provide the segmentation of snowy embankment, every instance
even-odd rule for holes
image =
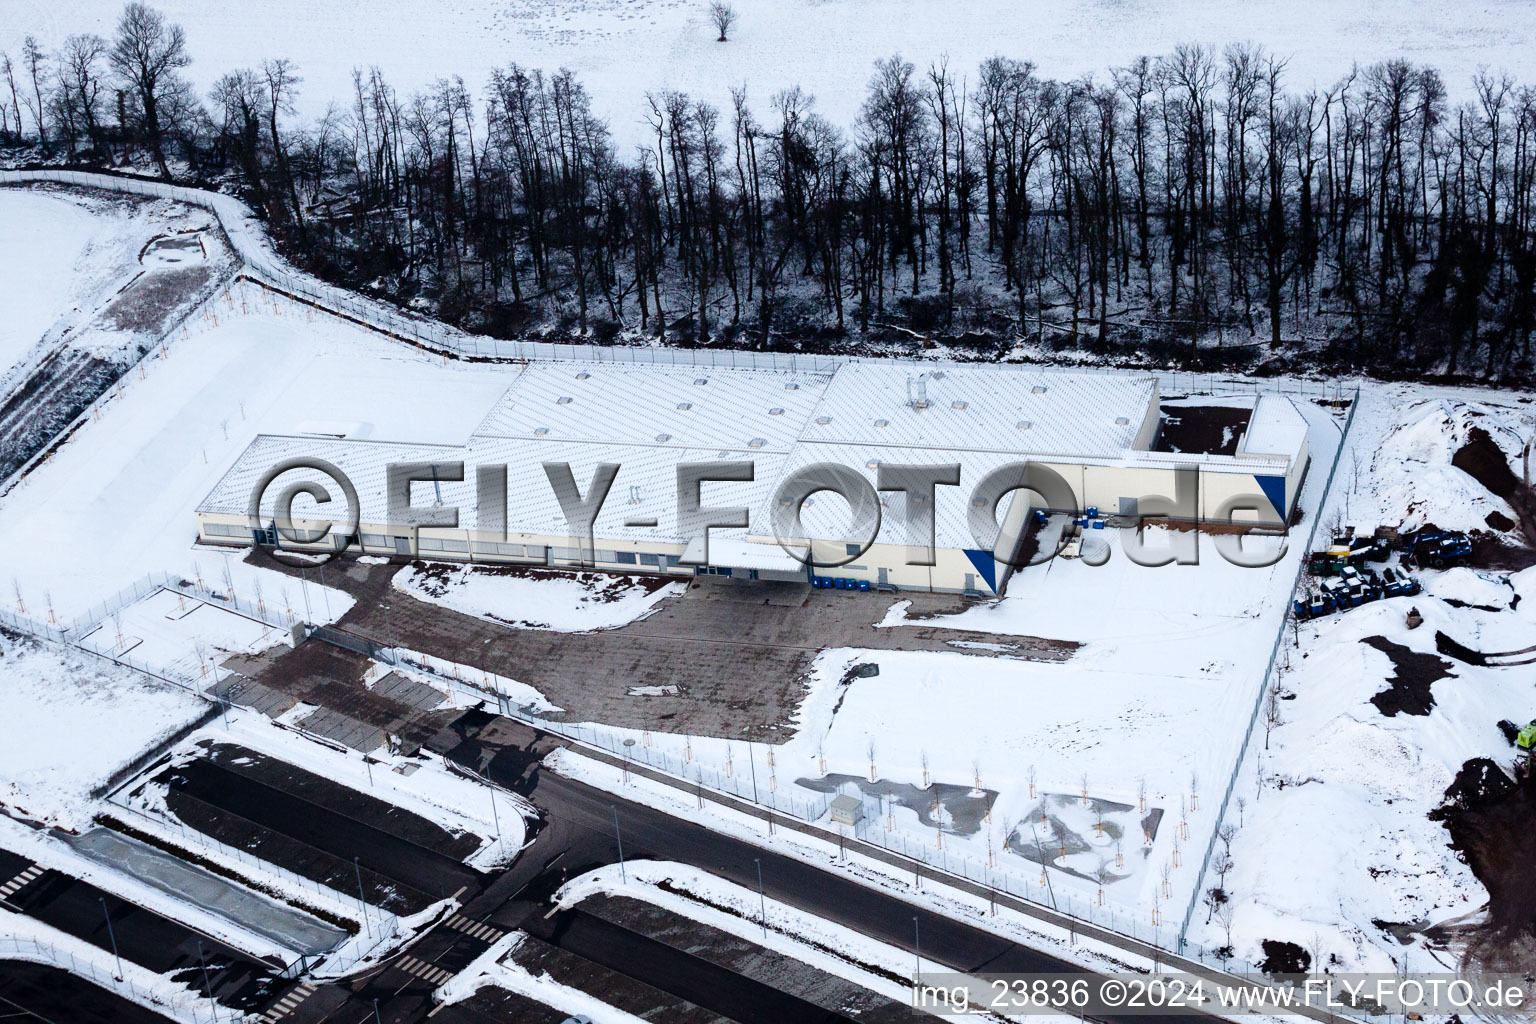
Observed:
[[[663,583],[654,577],[624,576],[593,572],[548,571],[518,567],[489,567],[440,563],[419,563],[393,576],[392,587],[420,600],[442,605],[452,610],[522,628],[569,632],[584,632],[618,628],[651,614],[659,603],[682,592],[684,583]]]
[[[1479,756],[1510,766],[1516,755],[1497,725],[1502,718],[1522,724],[1536,716],[1528,669],[1474,666],[1439,654],[1437,632],[1483,651],[1513,651],[1536,643],[1536,568],[1517,573],[1458,568],[1418,573],[1425,592],[1326,616],[1288,631],[1273,726],[1267,739],[1261,730],[1237,786],[1230,871],[1206,878],[1207,888],[1225,882],[1231,911],[1199,909],[1190,938],[1210,948],[1231,944],[1239,957],[1263,959],[1265,942],[1288,942],[1335,970],[1379,970],[1453,964],[1462,950],[1432,951],[1460,926],[1476,924],[1489,894],[1453,849],[1444,826],[1428,818],[1465,762]],[[1518,453],[1530,433],[1529,404],[1494,392],[1383,386],[1366,388],[1325,521],[1370,529],[1378,524],[1490,531],[1513,545],[1519,534],[1489,530],[1490,512],[1513,519],[1513,508],[1452,462],[1478,428],[1489,433],[1519,474]],[[1438,925],[1452,925],[1431,943],[1424,934]],[[1415,608],[1424,621],[1414,629],[1406,618]]]
[[[20,384],[25,375],[61,346],[69,345],[93,357],[120,361],[127,350],[146,339],[136,325],[169,315],[169,309],[129,309],[135,299],[127,300],[121,316],[103,322],[97,316],[145,271],[170,270],[192,263],[172,264],[143,253],[156,237],[199,232],[215,225],[207,211],[165,200],[142,201],[125,197],[69,190],[2,188],[0,194],[0,293],[7,315],[0,323],[0,396]],[[215,236],[207,241],[216,254],[225,252]],[[197,246],[196,263],[203,262],[203,247]]]

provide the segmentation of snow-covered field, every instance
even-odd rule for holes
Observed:
[[[104,255],[112,263],[123,257],[123,252],[93,247],[93,239],[114,226],[114,219],[94,215],[73,202],[45,193],[17,193],[0,200],[0,235],[6,242],[0,249],[0,277],[8,294],[29,297],[27,302],[7,302],[7,313],[0,321],[0,378],[39,340],[52,322],[69,309],[81,283],[76,279],[82,264],[94,256]]]
[[[271,58],[292,58],[303,77],[299,107],[314,118],[332,101],[346,109],[353,95],[351,70],[378,66],[403,95],[459,74],[474,91],[483,88],[492,67],[509,63],[576,70],[623,148],[653,140],[644,120],[644,92],[676,88],[730,110],[730,88],[746,85],[760,117],[774,92],[798,84],[843,128],[853,125],[874,60],[899,52],[921,68],[945,56],[963,77],[995,53],[1035,62],[1043,73],[1064,79],[1092,73],[1101,79],[1136,56],[1165,54],[1181,43],[1258,43],[1289,59],[1288,78],[1299,89],[1330,86],[1352,67],[1401,56],[1437,66],[1454,98],[1472,100],[1472,77],[1481,66],[1507,70],[1525,82],[1536,78],[1536,9],[1521,0],[1492,0],[1458,7],[1452,20],[1438,0],[1329,0],[1303,4],[1266,0],[733,0],[740,17],[728,43],[716,43],[705,0],[452,0],[432,5],[433,31],[420,31],[420,5],[403,0],[339,0],[321,5],[298,0],[257,0],[235,5],[186,0],[162,0],[154,5],[186,28],[195,63],[187,71],[203,94],[221,74]],[[15,57],[27,33],[54,47],[72,32],[110,34],[123,5],[117,0],[9,0],[0,45]]]
[[[185,690],[147,678],[85,654],[25,641],[16,643],[0,636],[0,697],[4,711],[0,716],[0,799],[14,815],[77,831],[89,826],[94,810],[91,792],[139,754],[203,714],[208,705]]]
[[[653,578],[620,576],[604,573],[579,573],[528,571],[506,571],[474,566],[455,566],[438,563],[414,567],[394,575],[391,586],[419,599],[461,612],[525,628],[569,632],[582,632],[617,628],[649,615],[661,601],[681,593],[685,584],[673,583],[658,586]]]
[[[1445,660],[1447,676],[1430,684],[1434,705],[1427,714],[1385,713],[1370,699],[1388,689],[1396,671],[1387,653],[1359,641],[1377,637],[1422,655],[1436,655],[1437,630],[1482,651],[1506,651],[1536,644],[1536,568],[1516,574],[1459,568],[1419,574],[1426,590],[1417,596],[1391,599],[1303,624],[1287,642],[1280,721],[1266,746],[1260,734],[1238,785],[1247,807],[1228,816],[1237,825],[1227,886],[1234,902],[1231,938],[1238,956],[1258,960],[1263,939],[1291,941],[1310,953],[1338,957],[1345,969],[1390,970],[1406,955],[1426,969],[1433,961],[1419,939],[1408,950],[1374,921],[1405,925],[1418,932],[1437,924],[1478,919],[1488,893],[1451,848],[1445,828],[1427,818],[1464,762],[1476,756],[1511,765],[1515,753],[1496,725],[1503,718],[1523,724],[1536,715],[1528,669],[1480,667]],[[1473,426],[1481,426],[1500,442],[1516,473],[1519,448],[1533,431],[1518,396],[1482,390],[1452,391],[1403,385],[1367,385],[1327,515],[1360,526],[1436,523],[1447,528],[1484,529],[1487,512],[1510,508],[1449,462]],[[1200,908],[1190,938],[1210,948],[1227,944],[1225,928]],[[1411,630],[1404,620],[1410,607],[1419,610],[1424,624]],[[1449,967],[1460,952],[1440,955]]]

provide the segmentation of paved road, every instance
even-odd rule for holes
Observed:
[[[499,718],[472,711],[435,741],[434,748],[485,773],[497,783],[531,798],[546,815],[545,827],[508,873],[466,910],[483,909],[507,884],[519,884],[522,903],[543,900],[567,878],[618,859],[615,813],[626,859],[670,860],[689,864],[749,889],[757,887],[759,861],[765,893],[778,901],[834,921],[899,948],[912,949],[915,929],[919,934],[923,961],[970,973],[1086,973],[1082,967],[902,900],[888,891],[868,887],[837,871],[812,866],[544,770],[539,761],[557,742]],[[515,925],[510,906],[491,913],[491,919]],[[1181,1020],[1210,1022],[1208,1015],[1159,1018],[1165,1024]],[[671,991],[666,982],[647,975],[653,984]],[[507,738],[490,743],[488,734]]]
[[[0,1020],[22,1024],[167,1024],[168,1019],[92,984],[62,969],[19,961],[0,961]]]
[[[394,834],[233,771],[201,757],[175,769],[170,787],[344,860],[358,859],[363,867],[429,894],[451,894],[463,887],[478,888],[483,876],[459,861],[416,844]]]
[[[33,870],[29,879],[9,893],[6,901],[13,909],[111,953],[115,945],[122,958],[161,974],[176,973],[190,988],[212,995],[226,1005],[247,1010],[266,1006],[279,984],[276,965],[265,963],[142,906],[121,899],[90,884],[54,870]],[[0,883],[17,878],[31,867],[28,860],[8,851],[0,851]]]
[[[641,979],[660,979],[663,989],[696,1005],[718,1012],[742,1024],[779,1024],[789,1021],[805,1024],[853,1024],[851,1019],[714,963],[580,910],[569,910],[551,917],[535,916],[524,927],[535,936],[610,969]]]

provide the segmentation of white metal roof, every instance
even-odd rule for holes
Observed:
[[[1259,395],[1239,450],[1246,455],[1283,456],[1293,460],[1297,459],[1305,446],[1308,428],[1306,421],[1288,396],[1276,394]]]
[[[1069,374],[1003,366],[950,367],[919,373],[913,367],[887,363],[850,363],[839,367],[801,434],[801,440],[949,450],[1005,450],[1021,454],[1118,457],[1130,449],[1156,395],[1156,378],[1105,374]],[[925,393],[926,407],[915,407],[911,401],[919,387]]]
[[[581,362],[546,362],[527,366],[475,432],[478,436],[666,445],[788,452],[833,375],[829,374]]]

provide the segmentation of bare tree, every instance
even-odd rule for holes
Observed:
[[[137,103],[137,116],[140,130],[164,179],[171,180],[164,150],[165,120],[161,111],[167,95],[182,85],[176,72],[190,63],[183,29],[178,25],[167,25],[162,14],[142,3],[132,2],[125,7],[117,27],[117,35],[108,57],[109,63]]]
[[[731,5],[720,0],[716,0],[710,5],[709,16],[711,21],[718,30],[719,34],[717,41],[722,42],[727,41],[728,32],[737,20],[737,13]]]

